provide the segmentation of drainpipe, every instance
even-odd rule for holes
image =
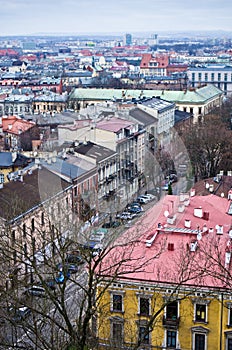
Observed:
[[[223,319],[223,312],[224,304],[223,306],[224,301],[224,297],[222,292],[221,297],[221,308],[220,323],[220,345],[219,349],[222,350],[222,335]]]

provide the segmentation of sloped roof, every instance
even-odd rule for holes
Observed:
[[[98,129],[102,129],[108,131],[110,131],[116,133],[120,131],[120,130],[124,128],[129,128],[131,125],[136,124],[131,121],[129,121],[122,119],[114,117],[112,117],[108,120],[103,120],[96,123],[96,128]]]
[[[182,91],[162,90],[132,90],[114,89],[80,88],[74,89],[70,95],[69,100],[99,100],[101,101],[127,99],[131,99],[133,98],[138,99],[144,97],[159,97],[164,100],[177,103],[203,103],[215,97],[223,94],[223,92],[215,86],[211,84],[207,84],[209,85],[193,90]]]
[[[15,116],[11,116],[7,117],[2,117],[3,132],[6,132],[17,135],[28,130],[29,129],[35,126],[35,123],[31,121],[27,121],[22,119]]]
[[[66,188],[67,188],[71,185],[43,167],[42,169],[38,170],[34,170],[32,174],[23,176],[23,182],[19,181],[13,181],[6,183],[0,191],[0,217],[1,217],[8,221],[14,219],[20,215],[35,207],[39,205],[43,202],[55,195],[59,193]]]
[[[137,108],[134,108],[129,111],[129,115],[135,119],[137,121],[144,126],[148,126],[152,124],[154,124],[154,122],[158,122],[157,118],[156,118],[149,114],[139,108],[135,107]]]
[[[95,144],[89,141],[87,144],[83,144],[75,148],[75,152],[94,158],[98,162],[112,156],[117,154],[117,153],[103,146]]]
[[[51,162],[53,163],[49,164],[44,160],[41,160],[41,164],[47,169],[57,175],[61,177],[70,183],[79,176],[85,173],[87,171],[86,170],[80,167],[73,164],[69,163],[66,161],[59,158],[58,159],[57,157],[56,162]]]
[[[103,262],[105,271],[108,275],[113,272],[111,265],[113,260],[116,267],[117,259],[121,260],[121,254],[126,254],[128,250],[128,257],[133,265],[128,266],[122,265],[123,273],[121,280],[125,279],[137,281],[146,281],[154,283],[164,283],[194,285],[198,284],[213,288],[226,287],[221,278],[217,278],[220,272],[220,266],[225,264],[225,251],[232,251],[231,246],[231,239],[228,233],[231,229],[231,215],[228,214],[228,209],[231,202],[226,198],[221,198],[214,195],[203,196],[187,197],[182,201],[180,196],[167,195],[153,207],[130,229],[120,236],[117,246]],[[196,273],[201,268],[205,271],[198,280],[196,277]],[[192,242],[197,242],[195,251],[190,251],[190,246]],[[132,248],[128,248],[127,243],[136,240],[136,244]],[[223,227],[223,233],[219,235],[217,232],[219,226]],[[146,243],[153,238],[155,238],[149,247]],[[181,204],[185,210],[182,211],[177,210]],[[212,266],[210,262],[211,257],[213,262],[220,261]],[[189,221],[190,227],[186,228],[186,220]],[[204,216],[198,216],[201,209]],[[169,222],[173,217],[175,218],[174,222]],[[231,263],[227,268],[231,270]],[[138,264],[144,267],[139,269]],[[210,255],[204,255],[204,251]],[[145,230],[141,230],[141,228],[148,228]],[[185,203],[186,199],[190,202]],[[198,215],[195,213],[198,209]]]
[[[13,157],[13,153],[11,152],[0,152],[0,167],[2,168],[6,168],[14,166],[12,165],[19,166],[24,166],[28,164],[31,160],[31,159],[23,155],[24,154],[17,153],[16,157]]]

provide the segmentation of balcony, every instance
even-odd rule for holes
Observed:
[[[171,318],[167,317],[164,316],[163,319],[163,326],[166,327],[171,328],[175,328],[175,329],[179,327],[180,317],[172,316]]]

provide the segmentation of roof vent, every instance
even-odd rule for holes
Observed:
[[[184,205],[187,206],[191,203],[190,202],[189,198],[186,198],[184,201]]]
[[[170,224],[174,224],[176,220],[176,215],[172,216],[168,216],[167,219],[167,223]]]
[[[208,228],[206,224],[204,224],[202,230],[203,232],[207,232],[208,230]]]
[[[187,228],[191,228],[191,220],[187,219],[185,219],[184,227],[185,226]]]
[[[191,197],[195,196],[196,191],[193,187],[190,191],[190,195]]]
[[[209,228],[209,233],[213,233],[214,231],[214,229],[213,228]]]
[[[178,207],[178,212],[181,212],[179,213],[184,212],[185,206],[186,205],[180,204]]]
[[[194,208],[194,216],[197,217],[202,218],[203,216],[203,211],[201,207],[197,208]]]
[[[209,192],[213,193],[212,192],[214,191],[214,185],[212,184],[210,184],[209,188]]]
[[[215,226],[216,230],[216,233],[219,234],[223,234],[223,225],[217,225]]]
[[[186,194],[182,193],[180,195],[180,202],[183,202],[185,199],[185,195]]]

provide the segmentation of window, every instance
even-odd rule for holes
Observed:
[[[227,346],[226,350],[232,350],[232,338],[227,338]]]
[[[198,73],[198,79],[200,82],[202,78],[202,74],[200,73]]]
[[[45,223],[44,217],[44,213],[42,211],[41,216],[41,225],[44,225]]]
[[[176,348],[177,338],[177,333],[178,332],[174,331],[167,330],[167,347],[170,348]]]
[[[139,314],[145,316],[149,316],[150,312],[150,299],[146,297],[140,297],[139,300]]]
[[[27,233],[26,230],[26,225],[24,222],[23,227],[23,237],[25,238]]]
[[[205,80],[207,83],[208,79],[208,73],[205,73]]]
[[[192,81],[196,80],[195,79],[195,73],[192,73]]]
[[[211,73],[211,81],[214,81],[214,73]]]
[[[2,183],[3,185],[4,181],[4,174],[2,173],[0,173],[0,183]]]
[[[177,301],[175,301],[171,302],[171,303],[167,305],[166,310],[166,318],[172,320],[176,320],[178,316],[178,305]]]
[[[113,311],[121,311],[119,312],[123,311],[122,306],[122,295],[114,294],[113,294]]]
[[[228,326],[232,326],[232,305],[230,304],[228,308]]]
[[[195,334],[195,339],[194,350],[205,350],[205,334]]]
[[[143,344],[149,344],[150,340],[149,339],[149,332],[147,328],[148,327],[142,326],[140,326],[139,329],[139,341]]]
[[[200,322],[206,322],[206,305],[204,304],[196,304],[195,307],[195,321]]]
[[[15,230],[13,230],[11,236],[12,234],[12,244],[14,244],[16,239],[15,232]]]
[[[221,79],[221,73],[218,73],[218,81],[222,80]]]
[[[228,79],[228,74],[226,72],[224,75],[224,80],[227,81]]]
[[[34,232],[35,228],[34,218],[32,218],[31,223],[31,231]]]
[[[122,319],[117,317],[113,317],[111,320],[111,340],[114,344],[115,345],[121,345],[123,342],[124,334],[123,321]]]

